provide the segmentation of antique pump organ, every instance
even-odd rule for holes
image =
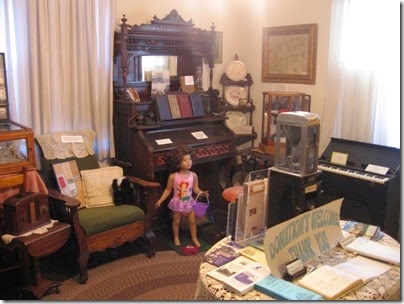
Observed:
[[[235,135],[225,124],[225,117],[217,114],[219,91],[212,88],[212,84],[215,50],[215,33],[213,24],[210,31],[194,27],[191,20],[185,22],[175,9],[161,20],[155,16],[150,24],[127,25],[125,15],[122,19],[121,31],[115,33],[114,55],[115,63],[113,114],[114,136],[116,155],[117,160],[131,165],[131,173],[143,178],[158,181],[165,187],[167,168],[167,153],[179,145],[188,145],[193,147],[196,155],[193,159],[194,171],[199,166],[218,162],[220,166],[236,156]],[[164,96],[151,94],[152,81],[142,74],[142,60],[143,56],[169,56],[175,58],[177,75],[170,75],[169,91]],[[195,86],[195,90],[192,94],[180,88],[183,77],[199,73],[203,64],[207,64],[209,71],[209,90],[203,91],[199,83]],[[170,115],[171,108],[161,99],[173,97],[179,101],[184,98],[186,103],[190,101],[193,108],[187,115],[183,115],[182,108],[178,115]],[[135,90],[138,96],[137,100],[131,99],[128,90]],[[200,181],[205,188],[204,182],[205,176],[201,173]]]

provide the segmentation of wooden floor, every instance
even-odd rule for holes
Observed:
[[[56,253],[41,259],[40,264],[41,271],[44,278],[51,280],[63,281],[78,274],[78,267],[74,257],[74,252],[72,246],[66,246]],[[222,210],[211,210],[211,220],[207,218],[201,220],[198,226],[198,238],[204,241],[210,245],[214,244],[225,236],[226,228],[226,217]],[[103,252],[97,252],[90,255],[89,262],[89,268],[95,267],[101,264],[110,262],[114,260],[137,254],[145,254],[144,245],[143,240],[137,240],[134,242],[125,244],[121,247],[108,249]],[[21,280],[17,274],[8,273],[6,274],[0,274],[0,299],[5,300],[28,300],[31,298],[27,295],[22,295],[17,288]],[[153,225],[153,230],[156,237],[156,251],[162,251],[170,250],[169,243],[172,239],[171,222],[167,220],[157,219]],[[189,235],[189,230],[180,231],[181,236]]]

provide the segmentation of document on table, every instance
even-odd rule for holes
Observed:
[[[358,237],[351,242],[347,244],[341,244],[344,249],[368,257],[385,262],[396,265],[400,265],[400,247],[390,247],[363,237]]]

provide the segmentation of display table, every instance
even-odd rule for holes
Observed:
[[[359,288],[352,291],[341,298],[343,300],[359,300],[363,301],[370,300],[400,300],[401,296],[400,289],[400,266],[393,266],[389,271],[374,279]],[[222,283],[208,276],[207,272],[216,268],[216,266],[203,261],[200,266],[199,275],[195,297],[196,300],[273,300],[275,299],[265,294],[254,289],[245,295],[240,296],[223,288]],[[357,255],[346,251],[339,247],[336,247],[305,265],[309,268],[313,267],[317,268],[323,265],[328,265],[333,266],[351,259]],[[385,234],[378,242],[393,247],[400,247],[399,243],[391,237]],[[210,249],[210,251],[218,247],[219,242]]]

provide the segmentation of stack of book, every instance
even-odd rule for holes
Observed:
[[[197,93],[190,94],[172,94],[162,95],[156,96],[156,103],[160,120],[161,121],[176,119],[196,117],[203,117],[205,114],[201,97],[201,95]]]

